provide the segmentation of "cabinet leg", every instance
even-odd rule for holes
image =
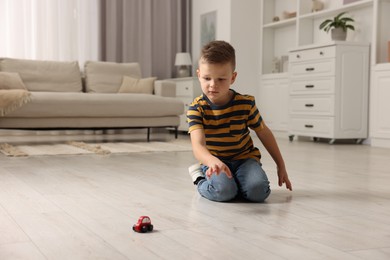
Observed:
[[[289,135],[289,140],[291,143],[294,139],[294,135]]]

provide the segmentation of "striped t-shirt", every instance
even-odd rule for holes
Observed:
[[[198,129],[204,129],[206,142],[206,145],[210,153],[222,160],[235,160],[251,158],[260,159],[260,151],[254,145],[250,133],[249,128],[255,131],[260,130],[264,127],[262,118],[256,106],[254,97],[249,95],[242,95],[232,90],[234,94],[233,98],[228,104],[221,106],[217,106],[211,103],[205,94],[197,97],[191,104],[187,112],[187,120],[189,124],[189,132]]]

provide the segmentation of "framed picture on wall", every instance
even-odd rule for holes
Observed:
[[[216,29],[217,15],[217,11],[213,11],[201,15],[201,25],[200,29],[201,37],[200,35],[201,44],[201,48],[207,43],[216,39]]]

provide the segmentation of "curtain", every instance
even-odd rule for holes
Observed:
[[[0,57],[7,57],[31,59],[52,60],[78,60],[81,66],[85,60],[95,60],[99,59],[99,12],[99,0],[0,0]]]
[[[191,19],[190,14],[191,0],[0,0],[0,57],[6,57],[48,60],[78,60],[82,69],[85,60],[100,60],[120,62],[139,62],[142,69],[143,76],[156,76],[160,78],[171,78],[175,72],[174,61],[177,52],[190,52]]]
[[[103,61],[126,62],[138,62],[141,66],[143,77],[156,76],[161,79],[170,78],[174,75],[174,60],[177,52],[190,52],[191,19],[190,12],[191,5],[190,0],[101,0],[101,50],[100,55]]]

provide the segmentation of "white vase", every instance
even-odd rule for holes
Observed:
[[[331,36],[332,40],[337,41],[345,41],[347,36],[347,31],[345,31],[341,28],[333,28],[331,31]]]

